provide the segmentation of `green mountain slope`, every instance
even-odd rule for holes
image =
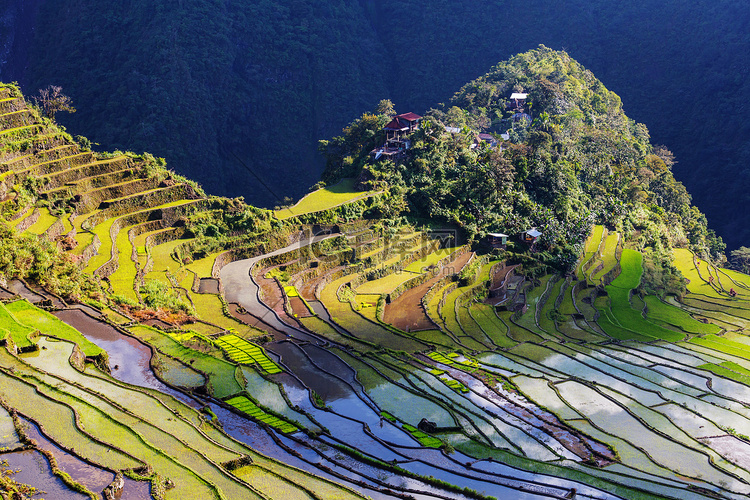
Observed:
[[[70,3],[6,0],[0,3],[5,30],[1,30],[8,62],[0,67],[0,78],[20,81],[29,95],[51,83],[62,85],[80,107],[79,113],[61,120],[88,135],[105,150],[124,149],[149,150],[217,194],[243,196],[253,204],[274,207],[286,196],[299,197],[320,175],[313,147],[318,139],[335,134],[358,114],[355,109],[370,109],[380,98],[389,97],[402,109],[422,113],[438,102],[444,102],[469,78],[483,74],[493,63],[540,44],[568,51],[625,100],[630,117],[648,124],[656,144],[668,144],[679,160],[674,170],[732,249],[747,241],[746,225],[732,206],[745,200],[748,129],[741,111],[750,94],[747,75],[747,12],[740,3],[725,0],[704,4],[642,0],[620,4],[605,0],[586,2],[486,2],[480,9],[475,4],[425,0],[319,3],[287,0],[235,6],[200,0],[159,8],[142,1],[105,5],[85,0]],[[279,170],[292,179],[268,193],[242,163],[271,185],[264,173]],[[215,176],[205,173],[208,164]]]

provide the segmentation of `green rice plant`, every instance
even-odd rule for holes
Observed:
[[[456,246],[437,250],[420,259],[417,260],[405,268],[404,270],[412,273],[423,273],[427,269],[437,264],[438,262],[447,257],[457,250]]]
[[[750,374],[740,372],[737,368],[746,372],[748,371],[733,363],[734,367],[725,366],[726,361],[720,365],[709,363],[697,366],[698,368],[709,371],[722,377],[750,386]]]
[[[601,258],[602,268],[593,275],[589,275],[589,279],[592,284],[600,284],[603,276],[613,269],[617,264],[616,250],[619,242],[619,233],[611,233],[605,240]]]
[[[188,347],[173,339],[168,335],[154,328],[142,325],[127,327],[136,337],[162,351],[169,356],[179,359],[209,376],[208,390],[219,398],[238,393],[242,390],[235,378],[235,365],[225,360]],[[204,341],[200,346],[208,347]]]
[[[444,443],[439,439],[435,438],[412,426],[408,424],[402,424],[402,428],[408,432],[423,446],[431,448],[440,448]]]
[[[469,308],[469,312],[479,326],[486,334],[490,338],[494,344],[502,348],[512,347],[518,343],[514,341],[508,336],[508,326],[500,320],[491,306],[481,303],[472,303]]]
[[[282,498],[292,500],[314,500],[316,497],[310,494],[309,490],[301,485],[297,484],[290,480],[284,475],[275,473],[263,467],[254,464],[244,466],[232,471],[232,474],[249,483],[266,498]]]
[[[0,328],[3,334],[3,338],[10,336],[17,347],[23,349],[29,348],[35,345],[29,337],[37,330],[21,323],[16,319],[15,315],[6,306],[0,303]],[[14,302],[7,305],[17,310],[25,305],[22,304],[13,307]],[[29,304],[25,300],[17,301],[18,302]],[[20,317],[25,317],[22,313]]]
[[[709,284],[708,279],[706,263],[698,259],[704,267],[705,271],[700,272],[695,262],[693,253],[687,249],[677,248],[673,250],[674,258],[673,263],[676,267],[688,281],[686,285],[688,291],[695,294],[699,294],[714,298],[725,298],[729,295],[722,295],[713,287]]]
[[[429,330],[410,331],[410,335],[417,339],[440,348],[453,349],[461,349],[463,346],[459,344],[443,331],[435,329],[431,329]]]
[[[600,246],[603,235],[604,227],[600,225],[596,225],[587,239],[583,256],[576,270],[577,280],[582,281],[586,279],[585,270],[589,262],[596,254]]]
[[[553,334],[556,329],[555,321],[559,318],[559,314],[555,306],[557,300],[560,295],[563,285],[567,282],[563,279],[558,279],[547,293],[547,297],[540,309],[537,303],[539,327],[544,331]]]
[[[203,294],[188,292],[194,307],[197,316],[223,329],[236,332],[246,337],[253,337],[263,335],[263,332],[243,323],[232,317],[225,314],[225,306],[220,296],[212,294]],[[218,329],[214,328],[212,334]]]
[[[442,382],[455,391],[461,393],[468,393],[469,389],[463,384],[457,380],[445,377],[438,377]]]
[[[410,352],[417,352],[423,350],[426,346],[412,338],[396,333],[376,322],[368,320],[362,315],[357,313],[350,302],[341,302],[338,297],[337,292],[340,286],[344,286],[356,277],[352,275],[348,275],[333,281],[323,288],[320,295],[321,301],[329,312],[334,322],[360,340],[377,345]]]
[[[435,361],[449,366],[453,366],[455,364],[454,360],[449,357],[438,352],[431,352],[426,355]]]
[[[51,314],[31,304],[25,300],[20,300],[7,304],[8,311],[23,324],[40,331],[43,334],[47,334],[67,340],[77,344],[85,355],[89,357],[95,358],[105,354],[105,351],[90,341],[74,328],[68,325]]]
[[[135,301],[139,300],[134,290],[134,284],[137,271],[136,265],[132,258],[132,247],[128,235],[128,231],[135,226],[128,226],[120,230],[116,238],[116,247],[119,254],[118,261],[118,268],[108,277],[114,293],[128,298]]]
[[[463,304],[457,308],[457,318],[464,333],[470,337],[474,341],[482,345],[486,349],[496,347],[492,341],[485,333],[469,312],[469,306],[472,304]]]
[[[381,411],[380,414],[381,416],[390,422],[393,423],[397,422],[397,419],[392,415],[385,411]]]
[[[364,342],[355,337],[342,334],[331,325],[318,316],[313,316],[309,317],[300,317],[298,319],[306,329],[336,343],[354,348],[357,352],[366,353],[371,351],[375,348],[372,344]]]
[[[392,292],[401,285],[413,278],[419,276],[419,274],[407,271],[396,271],[398,272],[391,273],[381,278],[365,282],[359,286],[356,290],[358,294],[387,294]]]
[[[729,354],[743,359],[750,360],[750,349],[747,345],[729,340],[725,338],[714,335],[707,335],[704,337],[694,337],[689,340],[691,343],[709,348],[719,352]]]
[[[681,329],[689,333],[700,334],[718,334],[722,329],[711,323],[703,323],[696,320],[685,311],[661,301],[658,296],[649,295],[644,298],[648,310],[647,315],[648,318],[669,324]]]
[[[176,248],[193,240],[191,239],[174,239],[152,247],[150,249],[150,253],[153,263],[152,272],[157,273],[167,271],[173,272],[182,267],[182,262],[175,260],[173,253]],[[151,279],[151,272],[146,276]],[[157,279],[161,276],[157,274]]]
[[[633,289],[639,286],[641,278],[643,272],[642,263],[643,256],[640,252],[630,249],[623,249],[620,260],[621,271],[619,275],[610,285],[626,289]]]
[[[236,362],[242,364],[247,364],[256,363],[265,371],[270,374],[281,373],[283,370],[266,355],[262,348],[234,334],[231,334],[220,337],[215,340],[216,344],[226,351],[230,358]]]
[[[110,237],[110,230],[117,218],[109,218],[92,229],[93,234],[96,235],[101,243],[96,255],[90,259],[85,269],[85,272],[92,273],[100,267],[110,260],[113,243]]]
[[[633,308],[630,299],[631,290],[639,285],[642,273],[642,256],[639,252],[625,248],[622,253],[621,274],[606,287],[609,301],[602,297],[597,298],[596,307],[603,313],[606,319],[598,321],[603,330],[613,337],[622,339],[628,335],[626,331],[632,332],[630,338],[636,339],[646,337],[671,341],[679,341],[684,339],[684,335],[663,327],[644,318],[641,311]]]
[[[430,299],[426,305],[427,313],[430,318],[438,324],[442,324],[443,322],[438,312],[439,304],[442,299],[445,295],[448,290],[451,286],[455,286],[452,282],[448,282],[438,289],[435,290]]]
[[[283,433],[290,433],[299,430],[296,426],[277,417],[269,414],[264,411],[248,398],[245,396],[236,396],[224,401],[228,404],[247,414],[253,418],[267,424]]]
[[[53,224],[58,220],[58,217],[51,214],[48,208],[44,207],[39,208],[39,217],[36,222],[29,227],[26,231],[31,234],[41,235]]]

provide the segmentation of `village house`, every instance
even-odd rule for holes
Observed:
[[[490,247],[495,249],[500,248],[504,249],[506,247],[508,235],[501,233],[487,233],[487,241]]]
[[[508,105],[508,109],[520,110],[523,111],[526,99],[527,99],[528,95],[527,93],[512,93],[510,97],[510,101]]]
[[[531,244],[535,243],[542,234],[541,232],[534,227],[521,233],[520,238],[523,242]]]
[[[374,149],[370,154],[376,161],[382,157],[390,158],[388,157],[400,156],[411,147],[411,141],[407,138],[410,134],[419,128],[419,123],[422,117],[414,113],[410,112],[403,114],[397,115],[387,124],[383,128],[386,134],[386,139],[384,145]]]

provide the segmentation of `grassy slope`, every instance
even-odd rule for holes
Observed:
[[[354,191],[355,179],[343,179],[337,184],[317,190],[305,196],[301,200],[291,207],[276,211],[275,214],[278,219],[283,220],[292,217],[326,210],[365,197],[369,196],[373,193]]]

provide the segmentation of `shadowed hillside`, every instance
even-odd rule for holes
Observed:
[[[105,4],[82,0],[68,2],[1,0],[0,9],[3,25],[0,77],[21,82],[28,93],[51,83],[62,85],[82,111],[60,119],[107,149],[150,150],[215,193],[244,197],[256,205],[275,206],[286,196],[298,197],[317,180],[322,167],[314,149],[317,140],[334,134],[355,117],[354,109],[370,109],[380,98],[391,98],[400,109],[422,113],[439,101],[447,101],[456,88],[511,54],[544,44],[557,50],[562,48],[595,72],[606,85],[623,97],[631,117],[648,124],[655,143],[669,144],[678,161],[674,170],[731,249],[750,240],[750,225],[733,206],[747,203],[748,127],[741,118],[750,94],[747,58],[750,14],[743,4],[727,0],[698,2],[639,0],[625,3],[606,0],[557,3],[551,9],[548,0],[473,3],[373,0],[325,3],[291,0],[231,5],[205,0],[191,0],[169,8],[138,0]],[[243,164],[272,186],[273,194],[257,185],[257,179]],[[284,172],[285,182],[277,184],[271,172]]]

